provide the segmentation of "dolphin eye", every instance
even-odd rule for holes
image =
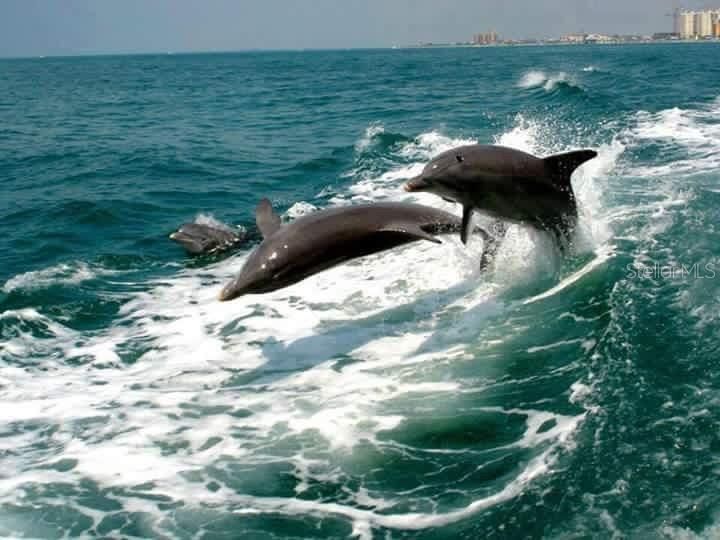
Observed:
[[[464,157],[462,155],[458,154],[456,157],[457,162],[462,163],[464,161]]]

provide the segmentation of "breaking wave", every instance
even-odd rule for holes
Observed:
[[[533,70],[525,73],[516,86],[523,89],[542,88],[547,92],[551,92],[563,88],[579,91],[583,90],[572,76],[565,72],[549,73],[539,70]]]

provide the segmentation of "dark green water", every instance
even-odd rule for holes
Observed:
[[[317,52],[10,60],[0,62],[0,537],[27,538],[423,538],[675,539],[720,538],[720,273],[720,66],[716,44]],[[289,220],[313,209],[340,204],[406,198],[401,183],[437,153],[468,141],[506,144],[542,155],[587,146],[600,153],[572,179],[583,213],[573,255],[560,260],[545,237],[513,226],[492,270],[478,273],[481,239],[464,248],[457,239],[413,245],[342,266],[270,295],[217,303],[218,289],[240,269],[252,245],[230,257],[190,260],[167,237],[181,222],[210,217],[253,230],[253,206],[268,195]],[[430,195],[419,201],[454,209]]]

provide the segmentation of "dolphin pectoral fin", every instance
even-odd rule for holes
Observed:
[[[574,171],[581,165],[587,161],[597,157],[597,152],[592,150],[580,150],[554,155],[543,159],[547,174],[558,188],[563,189],[571,188],[570,183],[571,177]]]
[[[416,240],[426,240],[440,245],[442,241],[431,234],[424,230],[418,225],[413,224],[411,225],[391,225],[380,229],[380,232],[389,232],[402,234]]]
[[[461,240],[463,244],[467,245],[468,238],[470,231],[470,225],[473,211],[472,207],[468,206],[463,206],[463,212],[461,230]]]
[[[264,238],[266,238],[271,235],[279,229],[281,225],[281,220],[279,215],[274,210],[270,201],[266,198],[261,200],[256,209],[256,223]]]

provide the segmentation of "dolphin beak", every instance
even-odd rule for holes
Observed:
[[[241,274],[226,285],[221,291],[218,297],[219,300],[223,302],[233,300],[247,293],[248,289],[247,283],[242,274]]]
[[[408,180],[404,186],[405,191],[410,192],[426,191],[430,187],[430,183],[424,179],[422,174]]]
[[[201,254],[203,251],[203,247],[202,243],[198,241],[198,239],[188,234],[182,230],[172,233],[169,237],[174,241],[182,245],[189,253],[194,254]]]

